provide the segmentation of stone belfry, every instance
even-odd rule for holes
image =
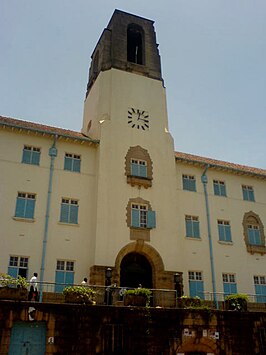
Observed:
[[[156,34],[153,26],[154,22],[150,20],[124,12],[116,9],[108,25],[104,30],[97,44],[91,57],[92,60],[89,72],[89,78],[87,87],[86,98],[92,86],[101,71],[105,71],[113,68],[138,74],[158,80],[162,80],[160,58],[158,48],[156,41]]]

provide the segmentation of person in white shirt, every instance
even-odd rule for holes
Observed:
[[[29,302],[30,301],[38,301],[38,279],[37,281],[38,274],[35,272],[30,280],[30,289],[28,297]]]
[[[85,277],[81,283],[82,286],[87,286],[87,278]]]

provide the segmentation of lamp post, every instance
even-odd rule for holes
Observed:
[[[179,297],[183,296],[183,282],[182,273],[178,272],[179,273],[175,273],[174,276],[175,289],[176,291],[177,297]]]
[[[111,292],[112,292],[110,285],[111,287],[112,271],[112,270],[109,266],[105,271],[105,284],[106,288],[105,293],[105,301],[106,305],[111,305],[112,303],[112,296]]]

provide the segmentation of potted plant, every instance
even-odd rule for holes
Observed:
[[[96,291],[88,287],[84,286],[68,286],[63,290],[63,294],[65,298],[65,302],[68,303],[78,303],[83,304],[92,305],[96,304],[95,299],[95,297]]]
[[[132,306],[141,306],[146,307],[144,306],[149,306],[152,293],[149,289],[143,288],[138,288],[134,289],[126,290],[124,294],[124,305],[127,306],[131,305]]]
[[[182,296],[177,299],[177,302],[178,308],[198,308],[202,306],[202,301],[198,296],[194,297]]]
[[[27,300],[28,292],[27,288],[28,288],[27,280],[19,275],[17,279],[9,275],[5,274],[0,274],[0,299],[24,300]]]
[[[225,306],[226,310],[243,311],[247,311],[247,308],[248,296],[244,294],[234,294],[227,296],[225,299]]]

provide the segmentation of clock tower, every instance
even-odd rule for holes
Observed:
[[[173,141],[168,129],[168,124],[164,83],[162,78],[160,58],[153,21],[117,10],[116,9],[107,27],[103,32],[92,54],[84,110],[82,133],[99,141],[97,156],[97,189],[94,193],[95,201],[95,220],[93,240],[95,247],[90,256],[94,264],[91,268],[91,283],[102,283],[104,279],[104,271],[107,266],[112,268],[115,282],[122,286],[137,287],[137,281],[147,287],[172,287],[172,275],[168,271],[176,262],[177,253],[175,249],[175,224],[176,202],[172,195],[175,190],[175,163]]]

